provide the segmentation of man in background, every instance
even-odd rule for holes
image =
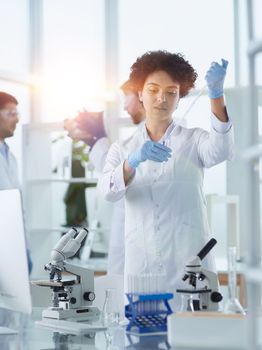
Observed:
[[[18,122],[19,121],[17,107],[18,102],[15,97],[4,92],[0,92],[0,190],[16,188],[20,188],[18,177],[17,162],[14,156],[11,152],[8,146],[5,141],[7,137],[8,138],[13,136]]]
[[[65,120],[64,125],[65,128],[68,132],[70,137],[75,140],[81,140],[90,146],[89,158],[98,173],[102,172],[107,154],[110,147],[110,143],[104,125],[102,113],[83,111],[75,118]],[[108,256],[108,274],[124,274],[124,258],[125,254],[124,241],[124,218],[125,216],[124,201],[118,201],[114,206],[111,225],[111,232]],[[142,104],[139,100],[137,92],[135,87],[129,79],[120,87],[124,94],[124,109],[130,116],[134,125],[138,125],[144,120],[144,109]]]
[[[13,136],[18,122],[19,122],[19,116],[17,108],[18,103],[17,99],[13,96],[9,94],[4,92],[0,92],[0,190],[13,189],[20,189],[20,185],[18,177],[18,173],[17,162],[15,157],[10,150],[6,142],[6,139]],[[29,271],[31,274],[32,266],[32,262],[29,251],[27,248],[28,264]]]

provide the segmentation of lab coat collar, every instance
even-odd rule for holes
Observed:
[[[8,158],[9,148],[9,146],[4,142],[6,141],[0,141],[0,152],[4,157],[6,159]]]
[[[171,135],[176,131],[177,133],[178,129],[178,125],[173,120],[166,130],[164,136],[163,134],[162,138],[157,142],[166,143],[166,139],[167,141]],[[146,140],[150,140],[150,138],[147,131],[145,122],[143,122],[142,129],[143,138]]]

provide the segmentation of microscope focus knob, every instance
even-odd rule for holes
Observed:
[[[216,303],[220,302],[223,298],[223,295],[222,297],[221,293],[214,291],[216,292],[212,292],[211,294],[211,298],[212,302],[216,302]]]
[[[89,301],[94,301],[95,297],[95,296],[94,292],[85,292],[83,296],[84,300]]]
[[[75,297],[71,297],[73,298],[70,298],[70,303],[72,304],[76,304],[77,301]]]

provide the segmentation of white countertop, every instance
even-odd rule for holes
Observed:
[[[19,335],[0,335],[0,349],[3,350],[54,350],[67,350],[72,349],[76,350],[89,349],[109,350],[132,349],[168,349],[167,336],[165,335],[153,336],[146,336],[142,337],[127,335],[124,327],[115,327],[105,330],[107,331],[92,332],[86,335],[77,335],[65,334],[49,329],[40,328],[35,325],[35,321],[41,319],[41,313],[42,309],[38,308],[34,308],[32,316],[26,316],[15,314],[11,312],[6,312],[9,314],[6,318],[9,322],[2,322],[2,325],[8,326],[20,330]]]

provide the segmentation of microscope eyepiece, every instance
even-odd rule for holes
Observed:
[[[205,257],[214,246],[217,242],[216,239],[213,238],[209,240],[209,241],[201,250],[197,255],[200,259],[201,260],[203,260]]]

